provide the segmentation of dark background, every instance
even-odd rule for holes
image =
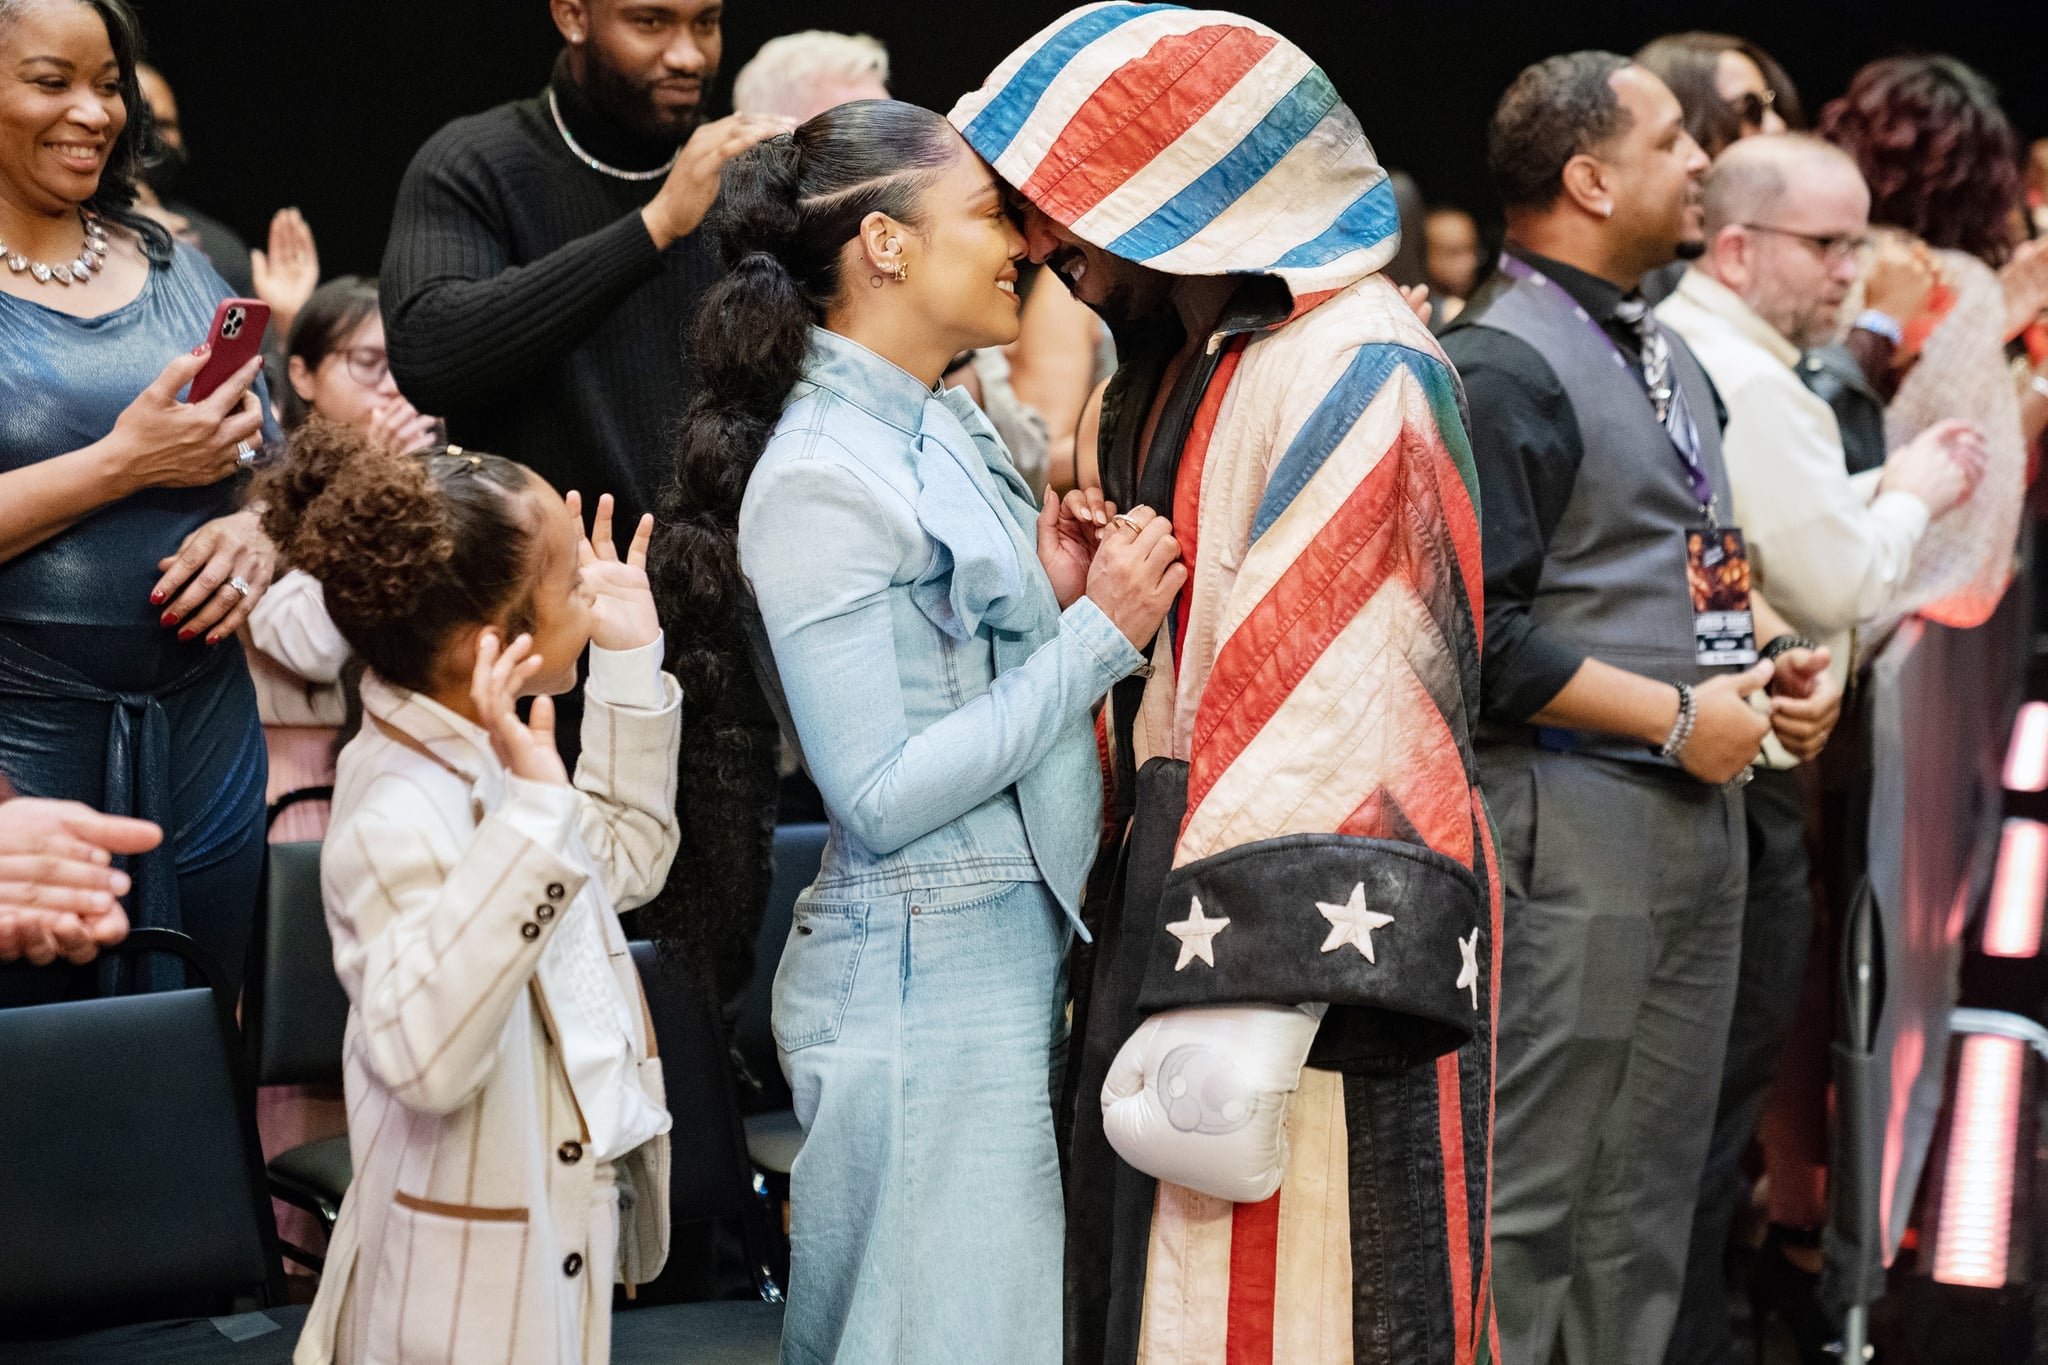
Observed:
[[[303,209],[319,238],[326,273],[375,271],[399,179],[419,143],[451,117],[540,91],[560,43],[543,0],[138,0],[156,59],[179,94],[193,162],[180,196],[220,216],[258,245],[271,210],[289,204]],[[1492,213],[1482,156],[1485,123],[1500,92],[1522,65],[1548,54],[1588,46],[1630,51],[1658,33],[1701,27],[1742,34],[1762,44],[1789,69],[1810,112],[1835,95],[1864,60],[1908,50],[1948,50],[1995,80],[2023,139],[2048,135],[2048,7],[2031,0],[1859,4],[1836,0],[1676,4],[1623,0],[1453,0],[1365,3],[1241,0],[1237,7],[1293,38],[1328,70],[1387,164],[1409,170],[1430,197]],[[1016,45],[1068,7],[1056,0],[980,4],[967,0],[727,0],[724,76],[712,112],[721,112],[731,75],[769,37],[814,26],[872,33],[890,47],[898,96],[944,110]]]

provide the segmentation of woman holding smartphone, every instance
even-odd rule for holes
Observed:
[[[1124,518],[1085,494],[1037,506],[984,415],[940,377],[957,352],[1015,340],[1020,237],[993,176],[940,115],[904,103],[866,100],[837,107],[729,163],[716,210],[729,273],[705,298],[694,351],[701,372],[657,546],[659,591],[694,706],[701,680],[744,679],[749,650],[825,801],[831,831],[818,880],[801,896],[774,985],[773,1028],[806,1139],[791,1174],[791,1277],[783,1361],[1036,1365],[1060,1359],[1062,1210],[1049,1081],[1064,1028],[1064,956],[1099,833],[1101,794],[1091,710],[1115,682],[1135,671],[1185,575],[1167,522],[1140,508]],[[684,791],[684,803],[719,799],[718,791]]]
[[[72,800],[162,825],[164,844],[132,861],[129,918],[137,925],[182,928],[238,979],[261,866],[265,761],[253,690],[234,634],[269,581],[273,553],[252,512],[240,510],[241,470],[270,433],[257,377],[260,360],[250,360],[201,402],[177,401],[208,361],[200,346],[228,289],[202,258],[133,210],[136,177],[150,137],[137,79],[139,24],[125,0],[20,0],[0,12],[0,409],[0,762],[25,795]],[[91,993],[96,969],[0,967],[0,1007]],[[181,973],[141,984],[182,984]]]

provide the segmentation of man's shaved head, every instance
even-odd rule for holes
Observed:
[[[1861,269],[1861,244],[1867,240],[1870,195],[1855,161],[1834,146],[1803,134],[1774,134],[1747,138],[1730,145],[1714,163],[1703,190],[1707,249],[1699,268],[1741,297],[1753,311],[1795,346],[1805,348],[1825,343],[1838,328],[1840,309]]]
[[[1724,150],[1707,174],[1704,187],[1705,233],[1710,240],[1724,226],[1775,221],[1790,189],[1812,177],[1833,177],[1845,175],[1860,181],[1861,176],[1854,159],[1832,144],[1806,134],[1784,133],[1740,139]]]

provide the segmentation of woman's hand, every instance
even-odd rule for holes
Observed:
[[[1101,536],[1117,509],[1105,501],[1097,488],[1072,490],[1063,500],[1048,488],[1037,524],[1037,552],[1041,564],[1051,582],[1062,611],[1087,592],[1089,570]]]
[[[409,455],[440,443],[439,420],[422,415],[402,394],[389,400],[373,411],[366,433],[371,441],[393,454]]]
[[[2019,244],[1999,274],[2006,305],[2006,340],[2013,339],[2048,312],[2048,240],[2036,239]]]
[[[119,453],[124,494],[149,487],[199,487],[214,484],[239,472],[238,443],[259,441],[262,423],[261,404],[251,388],[263,360],[253,357],[214,393],[198,403],[182,403],[177,397],[201,371],[211,351],[207,346],[195,352],[178,356],[117,418],[109,441]]]
[[[130,927],[118,899],[131,887],[128,875],[111,867],[111,855],[147,852],[161,841],[162,829],[150,822],[102,814],[78,802],[16,797],[0,805],[0,962],[23,958],[39,966],[61,957],[75,965],[91,961],[101,948],[121,941]]]
[[[1926,245],[1918,240],[1886,233],[1876,237],[1864,275],[1864,307],[1885,314],[1903,326],[1921,312],[1939,278],[1937,267]]]
[[[256,295],[272,307],[272,321],[280,338],[288,336],[298,315],[318,287],[320,276],[319,258],[311,229],[297,208],[286,208],[276,212],[269,226],[267,253],[260,249],[250,251],[251,274]]]
[[[1087,595],[1141,652],[1148,650],[1167,612],[1188,577],[1168,519],[1141,505],[1122,517],[1114,517],[1103,533],[1087,577]]]
[[[613,531],[614,500],[609,493],[599,498],[593,526],[578,548],[583,583],[593,594],[591,643],[612,652],[642,648],[660,637],[660,626],[645,565],[654,524],[652,514],[643,514],[623,562],[618,558]],[[564,498],[571,513],[581,526],[581,495],[572,489]]]
[[[179,627],[179,638],[187,641],[204,633],[208,645],[216,644],[240,628],[272,581],[276,560],[275,547],[262,529],[257,511],[245,510],[205,523],[189,535],[177,553],[158,562],[163,575],[150,596],[154,605],[175,597],[163,613],[160,624]]]
[[[1425,326],[1429,323],[1435,310],[1429,296],[1430,291],[1427,285],[1419,284],[1412,286],[1396,286],[1404,303]]]
[[[470,697],[501,762],[513,775],[536,782],[567,786],[569,778],[555,744],[553,699],[545,694],[533,697],[529,720],[522,723],[515,708],[527,684],[546,663],[533,649],[532,635],[523,633],[507,647],[496,627],[487,627],[479,634]]]

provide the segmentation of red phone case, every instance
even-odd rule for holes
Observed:
[[[205,340],[212,345],[212,352],[201,371],[190,384],[187,402],[199,402],[213,393],[259,352],[271,311],[269,305],[259,300],[229,298],[219,303]]]

